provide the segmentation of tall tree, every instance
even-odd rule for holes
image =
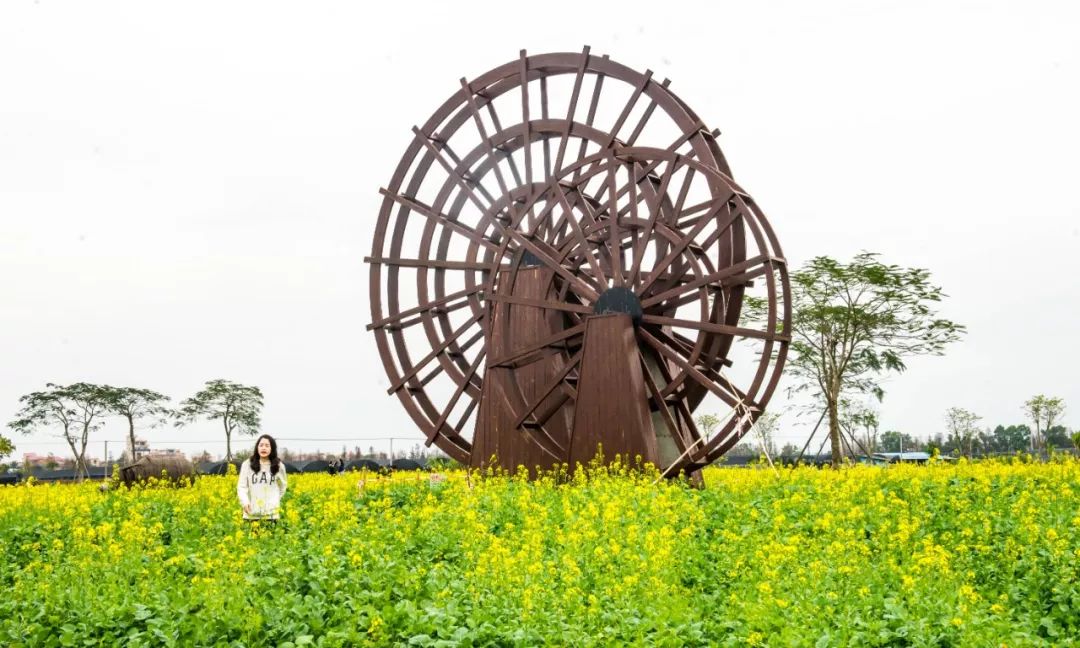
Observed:
[[[1008,425],[1010,426],[997,425],[991,435],[993,442],[994,449],[1003,452],[1014,452],[1023,450],[1029,448],[1031,433],[1030,428],[1026,425]]]
[[[714,414],[702,414],[695,418],[695,422],[698,428],[705,436],[706,440],[710,438],[712,434],[719,425],[721,420]]]
[[[10,439],[0,434],[0,460],[6,457],[14,452],[15,448]]]
[[[979,432],[978,422],[981,417],[967,410],[957,407],[951,407],[945,413],[945,420],[947,433],[954,442],[957,449],[962,453],[971,456],[973,452],[973,443]]]
[[[757,437],[763,451],[771,458],[777,455],[775,440],[775,436],[779,421],[780,415],[770,412],[763,412],[754,423],[753,430]]]
[[[834,468],[842,459],[840,405],[846,394],[872,394],[879,399],[884,395],[880,380],[886,372],[900,372],[905,369],[904,358],[917,355],[941,355],[946,345],[958,339],[965,330],[962,325],[937,317],[933,307],[945,297],[940,287],[932,285],[928,270],[883,264],[874,253],[861,253],[846,264],[827,257],[817,257],[792,274],[792,338],[787,371],[795,380],[793,391],[809,391],[819,400],[827,415]],[[747,313],[752,317],[757,309],[750,308]]]
[[[1047,448],[1068,448],[1071,444],[1071,438],[1069,432],[1065,426],[1059,424],[1052,427],[1047,430],[1044,440]]]
[[[108,412],[107,404],[109,387],[82,382],[64,386],[48,383],[45,390],[24,395],[19,401],[22,406],[15,419],[7,425],[14,430],[26,434],[42,428],[58,428],[62,439],[69,445],[75,460],[75,469],[78,480],[89,476],[85,458],[86,449],[91,434],[100,428],[103,418]]]
[[[843,400],[841,410],[841,426],[848,434],[850,438],[857,441],[856,445],[860,446],[868,455],[878,451],[878,441],[879,419],[877,411],[867,405],[858,403],[854,404]]]
[[[920,442],[911,436],[894,430],[882,432],[880,439],[880,443],[881,447],[884,452],[908,452],[917,451],[921,446]]]
[[[1055,421],[1061,418],[1065,410],[1065,403],[1062,398],[1050,397],[1040,394],[1033,397],[1024,403],[1023,410],[1034,425],[1031,436],[1031,451],[1044,449],[1046,444],[1046,434],[1054,425]]]
[[[146,389],[129,387],[109,387],[108,392],[107,406],[110,413],[120,416],[126,419],[129,428],[128,451],[129,460],[134,461],[136,440],[135,434],[137,421],[144,421],[151,427],[164,424],[173,413],[166,404],[170,399],[166,396],[154,391]]]
[[[219,379],[206,382],[204,388],[193,396],[182,401],[177,412],[177,426],[202,418],[221,421],[225,434],[227,447],[226,460],[231,462],[231,440],[234,432],[250,435],[258,434],[261,423],[260,417],[263,404],[263,396],[260,388]]]

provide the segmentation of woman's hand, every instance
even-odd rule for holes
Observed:
[[[252,514],[251,513],[252,508],[250,504],[244,504],[243,506],[243,510],[244,514],[248,515]]]

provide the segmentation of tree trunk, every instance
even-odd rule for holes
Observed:
[[[842,457],[840,430],[837,399],[831,397],[827,399],[827,409],[829,421],[829,429],[832,458],[832,468],[839,468]]]
[[[73,439],[69,437],[66,439],[73,454],[75,462],[75,476],[77,481],[82,481],[80,467],[81,466],[80,459],[80,454]]]
[[[135,463],[135,416],[127,415],[127,441],[131,442],[129,449],[129,455],[127,455],[127,460],[131,463]]]
[[[84,477],[89,479],[89,473],[86,464],[85,455],[86,443],[83,443],[77,457],[76,466],[76,472],[79,482],[83,481]]]
[[[231,463],[231,430],[228,423],[228,417],[224,415],[223,420],[225,431],[227,449],[227,453],[226,460]]]

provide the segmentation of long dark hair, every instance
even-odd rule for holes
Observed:
[[[268,440],[271,448],[269,456],[271,475],[276,475],[279,469],[281,463],[277,454],[277,444],[275,439],[271,436],[267,434],[263,434],[257,440],[249,462],[252,471],[256,473],[261,470],[260,463],[260,457],[258,451],[258,446],[263,438]]]

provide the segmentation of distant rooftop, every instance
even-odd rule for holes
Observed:
[[[884,452],[874,453],[872,457],[886,460],[890,462],[925,462],[931,459],[931,454],[920,451],[915,452]],[[954,458],[942,455],[938,459],[948,461]]]

